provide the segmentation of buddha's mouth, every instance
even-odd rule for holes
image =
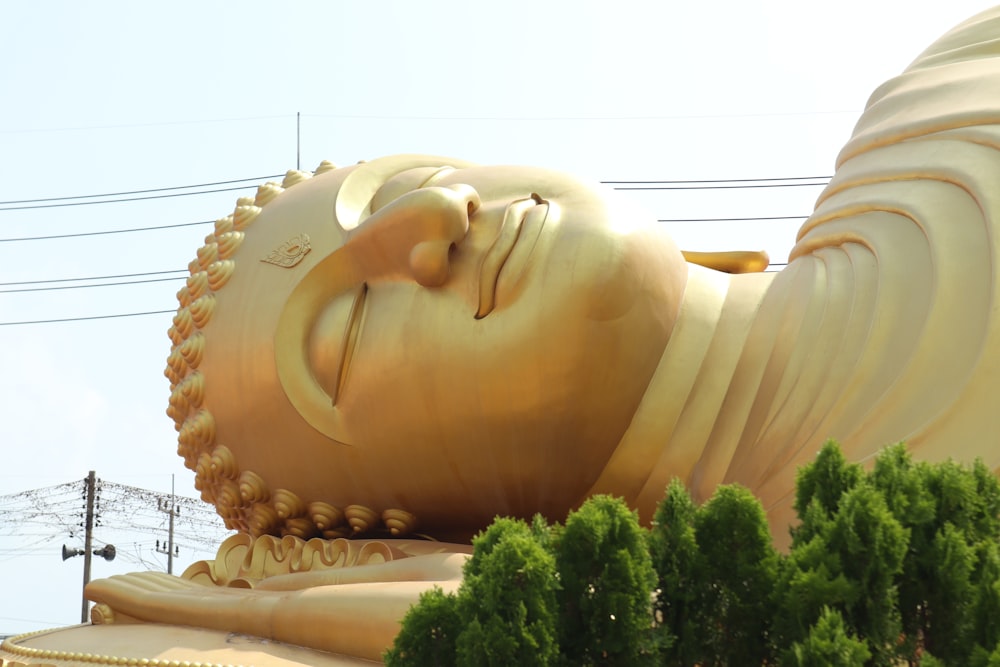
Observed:
[[[508,278],[513,281],[524,271],[527,261],[544,224],[548,209],[548,202],[535,193],[528,198],[515,201],[508,205],[503,215],[497,237],[485,253],[480,268],[479,293],[479,306],[474,318],[483,319],[492,312],[496,305],[497,286],[502,271],[506,268]]]

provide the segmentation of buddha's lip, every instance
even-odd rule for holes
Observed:
[[[501,273],[521,238],[525,220],[532,210],[542,203],[548,204],[538,196],[533,194],[530,198],[514,201],[505,210],[496,239],[484,255],[480,269],[479,294],[479,306],[474,318],[482,319],[491,313],[496,305],[497,284]],[[538,224],[532,235],[536,241],[542,225]],[[520,274],[524,268],[523,261],[516,272]]]

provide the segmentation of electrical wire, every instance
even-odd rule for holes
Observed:
[[[102,276],[26,281],[0,282],[0,287],[100,280],[123,278],[144,278],[137,280],[81,285],[63,285],[51,287],[29,287],[13,289],[0,289],[0,294],[66,290],[71,289],[109,287],[179,280],[187,279],[187,269],[176,270]],[[756,217],[716,218],[656,219],[660,223],[722,222],[797,220],[803,220],[808,216],[760,216]],[[149,276],[161,275],[170,273],[181,273],[186,275],[174,276],[165,278],[145,279]]]
[[[67,625],[65,621],[61,621],[59,622],[43,620],[0,616],[0,620],[30,623],[57,626]]]
[[[0,201],[0,210],[19,210],[134,201],[247,189],[254,185],[190,192],[110,199],[99,198],[196,188],[251,181],[264,181],[281,175],[256,177],[178,186],[171,186],[109,193]],[[830,176],[797,176],[757,178],[683,180],[604,180],[602,184],[615,186],[615,190],[639,190],[643,191],[729,189],[816,186],[822,185],[829,180]],[[24,237],[0,238],[1,243],[36,241],[160,230],[210,224],[214,221],[199,221],[199,222],[63,234]],[[764,218],[718,218],[659,220],[663,222],[688,222],[733,221],[773,219],[792,219],[800,216],[772,216]],[[71,199],[94,199],[90,201],[64,202]],[[22,206],[8,206],[11,204],[26,204]],[[37,202],[62,202],[41,204]]]
[[[28,281],[22,281],[0,282],[0,286],[10,286],[70,282],[97,280],[105,280],[134,277],[142,277],[172,273],[187,273],[188,269],[178,269],[176,270],[171,270],[124,274],[109,275],[103,276],[79,277],[55,279],[51,279]]]
[[[185,280],[186,276],[173,276],[175,277],[145,279],[141,280],[124,281],[87,285],[71,285],[52,287],[44,287],[22,288],[0,290],[0,294],[17,293],[50,291],[119,286],[172,281]]]
[[[94,320],[175,313],[176,309],[168,310],[128,313],[70,318],[60,318],[44,320],[5,322],[0,322],[0,326],[11,326],[58,323]],[[95,285],[73,286],[60,287],[6,290],[0,290],[0,294],[9,293],[67,289],[78,287],[103,287],[175,280],[183,279],[185,277],[175,277],[150,280],[128,281]],[[768,265],[766,272],[770,272],[776,267],[785,267],[787,263],[773,262]]]
[[[80,232],[68,234],[28,237],[0,238],[0,243],[7,242],[22,242],[83,237],[90,236],[150,231],[202,225],[214,224],[214,221],[200,221],[191,223],[181,223],[168,225],[88,232]],[[809,216],[769,216],[722,218],[657,219],[657,222],[669,223],[674,222],[725,222],[781,220],[804,219]],[[6,285],[11,283],[0,283],[0,285]]]
[[[790,177],[683,180],[607,180],[601,182],[620,190],[684,190],[814,186],[823,185],[829,176],[797,176]],[[0,201],[0,210],[9,210],[85,204],[110,203],[244,189],[253,186],[207,190],[200,192],[163,194],[123,199],[105,199],[111,197],[223,185],[276,178],[281,175],[272,175],[252,178],[97,194],[17,200]],[[101,276],[2,282],[0,286],[7,286],[16,288],[0,290],[1,294],[119,286],[171,281],[185,279],[185,275],[151,278],[173,273],[185,274],[185,269]],[[151,231],[213,224],[214,220],[187,223],[28,237],[1,238],[0,243],[35,241]],[[0,326],[13,326],[72,322],[166,314],[176,312],[172,310],[164,310],[10,322],[0,322]],[[709,218],[661,218],[656,221],[664,223],[734,222],[800,220],[808,216],[757,216],[753,217]],[[43,284],[92,281],[116,280],[97,284],[36,287]],[[93,201],[39,204],[39,202],[64,202],[71,199],[92,199]],[[1,208],[10,204],[29,204],[26,206]],[[773,262],[767,270],[785,265]],[[134,280],[117,281],[118,278],[138,278]]]
[[[803,220],[809,216],[771,216],[749,217],[727,218],[698,218],[676,219],[657,219],[657,222],[664,223],[697,222],[730,222],[753,221],[790,220]]]
[[[0,211],[28,210],[88,205],[105,204],[137,201],[189,196],[250,189],[258,187],[254,185],[245,185],[233,187],[204,190],[193,192],[189,192],[111,199],[43,204],[36,204],[0,207]]]
[[[288,119],[291,115],[284,114],[282,115],[271,115],[214,119],[169,121],[157,122],[104,125],[49,128],[27,128],[7,130],[0,130],[0,134],[22,134],[56,132],[86,131],[93,130],[124,129],[200,124],[238,122],[278,119]]]
[[[49,287],[32,287],[0,290],[0,294],[66,290],[71,289],[109,287],[184,280],[186,275],[157,278],[146,278],[150,276],[176,273],[187,274],[186,268],[170,271],[163,271],[102,276],[39,280],[35,281],[16,281],[0,283],[0,286],[14,286],[111,279],[136,277],[142,279],[84,285],[64,285]],[[58,318],[28,321],[0,322],[0,326],[11,326],[59,323],[174,313],[174,310],[153,311],[72,318]],[[808,216],[757,216],[753,217],[658,219],[660,223],[722,222],[801,220]],[[159,229],[163,227],[82,233],[79,236],[106,233],[118,233],[128,231],[143,231],[147,229]],[[766,270],[773,271],[777,267],[783,267],[787,263],[771,263]],[[177,225],[184,226],[212,223],[210,221]],[[78,235],[64,235],[59,237],[38,237],[41,238],[59,238]],[[14,240],[18,239],[0,239],[0,242]]]
[[[83,205],[104,204],[198,195],[255,188],[255,184],[224,188],[133,197],[124,197],[124,195],[143,194],[175,190],[207,187],[234,183],[259,182],[278,177],[282,175],[266,176],[189,185],[173,186],[109,193],[0,201],[0,211],[39,209]],[[683,180],[604,180],[602,184],[617,186],[615,190],[682,190],[812,186],[824,185],[831,177],[827,176],[810,176],[806,177],[789,177]],[[93,200],[89,201],[71,201],[67,200]],[[801,181],[821,181],[807,183]],[[99,199],[109,197],[114,199]]]
[[[828,110],[826,111],[804,111],[727,114],[702,114],[623,116],[450,116],[378,115],[342,114],[302,114],[302,118],[326,118],[342,120],[386,120],[409,121],[533,121],[541,122],[552,121],[648,121],[692,119],[760,118],[798,116],[860,114],[860,110]]]
[[[0,200],[0,206],[54,202],[81,199],[91,199],[180,190],[194,189],[249,182],[264,182],[269,179],[282,178],[282,174],[269,175],[193,184],[104,193],[15,200]],[[739,183],[817,180],[829,180],[832,176],[798,176],[792,177],[747,178],[727,179],[646,180],[602,180],[600,184],[611,185],[662,185]]]
[[[714,184],[787,181],[820,180],[829,181],[833,176],[803,176],[799,177],[781,177],[759,178],[724,179],[667,180],[608,180],[600,181],[601,184],[614,185],[665,185],[688,184]]]
[[[177,312],[175,308],[170,310],[166,310],[138,312],[79,317],[71,318],[61,318],[41,320],[5,322],[0,322],[0,326],[13,326],[43,324],[73,322],[98,320],[166,314],[173,314]]]
[[[109,230],[90,232],[80,232],[68,234],[28,237],[4,238],[0,239],[0,243],[5,242],[20,242],[72,238],[103,235],[127,233],[139,232],[186,227],[202,225],[214,224],[214,221],[198,221],[200,222],[182,223],[167,225],[133,228],[117,230]]]
[[[814,187],[825,186],[826,182],[792,182],[790,183],[738,183],[730,185],[715,184],[707,185],[657,185],[617,186],[612,189],[619,191],[665,191],[688,190],[717,190],[740,189],[791,187]]]
[[[107,197],[114,197],[147,193],[218,186],[250,181],[261,182],[268,179],[282,177],[282,175],[263,176],[220,181],[186,185],[161,187],[148,189],[84,195],[52,197],[32,199],[0,201],[0,206],[61,201],[77,199],[87,199]]]

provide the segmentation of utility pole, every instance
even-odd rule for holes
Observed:
[[[168,539],[161,548],[159,540],[157,541],[156,548],[157,552],[167,554],[167,573],[172,575],[173,563],[174,556],[178,554],[179,550],[174,544],[174,529],[175,519],[179,514],[179,508],[176,504],[174,489],[174,475],[172,475],[171,490],[171,497],[169,503],[160,498],[158,510],[169,514]]]
[[[93,539],[94,513],[96,489],[95,471],[89,471],[88,477],[84,481],[85,517],[83,525],[85,529],[85,546],[83,550],[69,548],[64,544],[62,548],[62,557],[63,561],[78,555],[84,555],[83,589],[81,611],[81,623],[87,623],[89,619],[89,604],[85,595],[85,589],[90,580],[92,555],[99,555],[109,562],[115,559],[116,550],[113,544],[107,544],[100,550],[92,550]]]
[[[86,504],[85,531],[84,560],[83,588],[89,583],[91,571],[94,509],[95,489],[95,471],[90,470],[85,482]],[[86,623],[88,619],[89,604],[84,594],[82,600],[81,623]]]

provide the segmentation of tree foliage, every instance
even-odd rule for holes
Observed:
[[[773,616],[772,597],[779,558],[773,546],[765,515],[760,503],[746,488],[736,485],[720,486],[714,494],[699,510],[695,518],[695,531],[700,557],[700,579],[703,593],[699,604],[703,634],[703,663],[707,665],[743,665],[749,660],[754,663],[769,662],[773,652],[769,630],[770,620]]]
[[[455,664],[456,640],[464,624],[459,614],[457,598],[453,595],[444,593],[439,587],[420,595],[419,603],[411,608],[403,619],[402,628],[393,645],[384,656],[386,664],[402,667],[419,667],[428,666],[441,667]]]
[[[473,541],[474,554],[465,567],[463,584],[458,597],[458,607],[465,626],[456,638],[457,665],[551,665],[558,656],[555,632],[556,596],[555,560],[536,540],[525,524],[507,519],[498,521]]]
[[[660,503],[654,517],[654,527],[650,536],[650,553],[659,580],[654,601],[663,662],[667,665],[681,666],[696,664],[702,656],[703,636],[698,610],[699,601],[705,593],[699,585],[700,581],[698,570],[700,558],[695,533],[694,520],[697,509],[683,483],[675,478],[668,486],[664,500]]]
[[[824,607],[817,622],[810,630],[802,642],[796,642],[792,645],[788,658],[782,663],[790,667],[862,667],[872,655],[864,642],[847,633],[843,619],[840,613],[828,607]]]
[[[651,595],[656,580],[645,532],[639,525],[637,515],[620,500],[607,496],[595,496],[583,504],[579,510],[570,514],[556,544],[555,550],[561,584],[561,612],[559,618],[559,638],[566,663],[572,665],[636,665],[651,659],[653,650]]]
[[[723,485],[706,503],[697,506],[680,480],[672,480],[647,532],[621,500],[597,495],[567,517],[565,525],[499,519],[474,540],[475,550],[457,594],[431,591],[407,615],[395,644],[384,656],[388,665],[617,665],[662,664],[675,666],[784,665],[795,667],[860,665],[882,667],[898,665],[1000,667],[1000,481],[985,465],[914,462],[903,444],[885,448],[868,471],[849,461],[832,441],[798,474],[794,504],[799,516],[788,554],[775,551],[761,504],[743,486]]]

